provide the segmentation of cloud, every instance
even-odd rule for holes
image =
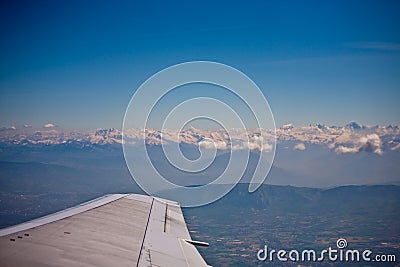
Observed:
[[[249,138],[249,140],[248,147],[243,147],[243,149],[247,149],[247,148],[251,150],[255,150],[268,152],[272,151],[272,145],[266,142],[262,136],[254,135]],[[244,144],[246,143],[245,141]]]
[[[262,151],[268,152],[272,151],[273,147],[271,144],[265,143],[264,143],[262,147]]]
[[[214,141],[210,139],[206,139],[200,142],[199,141],[199,146],[200,146],[206,149],[215,149],[224,150],[228,148],[227,144],[225,142],[221,141]]]
[[[51,123],[48,123],[44,125],[43,128],[52,128],[56,127],[56,125]]]
[[[379,155],[383,155],[382,148],[382,143],[380,138],[377,134],[373,133],[365,136],[362,136],[353,147],[340,146],[334,150],[339,154],[353,153],[357,153],[362,151],[374,153]]]
[[[342,154],[351,153],[353,154],[359,152],[359,149],[356,147],[352,147],[340,146],[334,150],[338,154]]]
[[[382,151],[381,147],[382,143],[380,137],[376,134],[371,134],[361,138],[360,141],[361,146],[360,147],[360,151],[363,151],[375,153],[381,155],[382,155]]]
[[[202,133],[200,130],[198,134],[197,132],[195,138],[188,138],[188,136],[185,136],[184,142],[189,143],[197,142],[196,140],[202,139],[198,136],[206,136],[197,144],[207,149],[215,149],[226,150],[231,149],[235,151],[240,150],[261,151],[265,152],[269,152],[273,150],[272,141],[267,138],[264,138],[258,134],[255,134],[250,136],[245,132],[241,132],[237,131],[230,137],[218,132],[210,132],[206,131]],[[269,140],[269,142],[266,141]]]
[[[292,148],[295,150],[301,150],[302,151],[306,149],[305,144],[303,143],[299,143],[297,144]]]
[[[262,146],[260,143],[246,142],[241,142],[243,143],[236,142],[236,144],[232,146],[232,150],[242,150],[259,151],[268,152],[272,151],[273,147],[272,145],[267,143],[263,143]]]

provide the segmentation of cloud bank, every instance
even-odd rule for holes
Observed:
[[[347,147],[342,145],[335,149],[335,151],[339,154],[353,153],[357,153],[362,151],[374,153],[380,155],[384,154],[383,153],[382,148],[382,143],[380,138],[377,134],[373,133],[375,134],[368,134],[365,136],[360,137],[358,141],[351,147]]]

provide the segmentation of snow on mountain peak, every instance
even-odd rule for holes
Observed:
[[[351,123],[346,124],[345,128],[346,126],[348,129],[355,130],[365,129],[366,127],[354,121],[349,122]]]
[[[30,128],[0,128],[0,144],[17,145],[47,145],[74,144],[80,147],[84,147],[96,145],[120,145],[124,142],[128,144],[135,144],[142,139],[149,145],[158,145],[176,142],[212,148],[240,150],[245,149],[270,151],[276,136],[277,144],[288,141],[297,143],[292,149],[302,151],[310,144],[326,146],[337,154],[358,153],[362,151],[381,155],[388,151],[400,150],[400,130],[398,126],[364,126],[355,122],[352,122],[342,127],[319,124],[296,127],[292,124],[287,124],[275,130],[258,129],[254,130],[236,129],[228,129],[230,136],[226,130],[204,130],[192,128],[183,131],[167,130],[162,131],[151,129],[129,129],[122,133],[120,129],[112,128],[98,129],[89,133],[69,132],[59,132],[51,128],[39,130]]]

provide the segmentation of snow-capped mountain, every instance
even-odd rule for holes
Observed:
[[[294,142],[293,150],[306,150],[309,144],[326,146],[338,154],[355,153],[363,151],[370,152],[381,155],[387,151],[392,151],[400,149],[400,130],[398,126],[367,126],[352,122],[342,127],[319,124],[297,127],[292,124],[283,125],[274,131],[265,129],[249,130],[240,129],[218,130],[203,130],[192,128],[178,132],[174,130],[166,130],[162,131],[151,129],[142,130],[138,129],[129,129],[124,132],[124,139],[122,132],[116,128],[100,129],[86,133],[82,133],[74,131],[62,131],[56,128],[36,130],[30,127],[4,127],[0,129],[0,144],[7,145],[37,146],[42,145],[71,145],[79,147],[102,146],[109,145],[134,144],[145,141],[149,145],[167,144],[173,142],[185,143],[207,148],[230,149],[237,150],[244,149],[272,151],[275,135],[278,144],[285,142]]]

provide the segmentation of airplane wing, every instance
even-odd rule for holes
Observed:
[[[111,194],[82,204],[66,210],[21,224],[0,230],[0,266],[162,266],[208,266],[194,245],[208,246],[207,243],[191,240],[179,203],[149,196],[133,194]]]

